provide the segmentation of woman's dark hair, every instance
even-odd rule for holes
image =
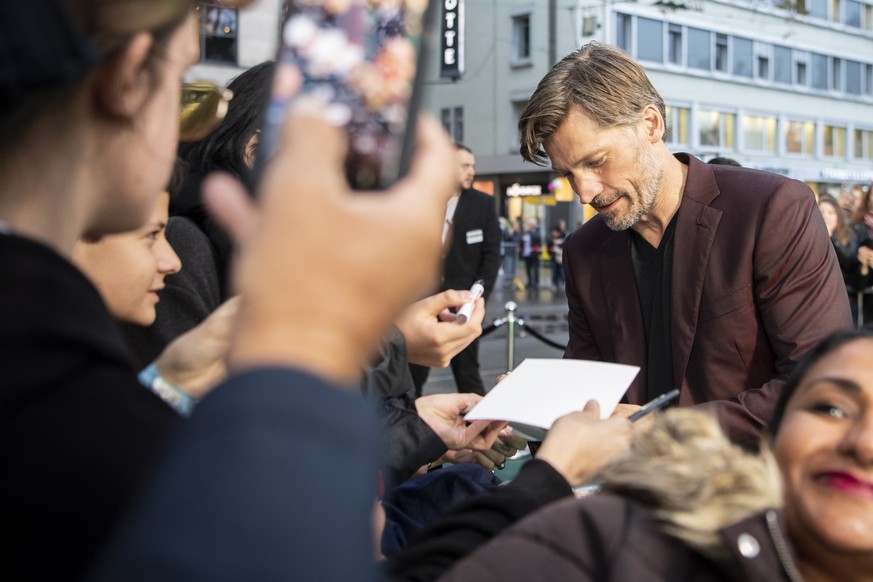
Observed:
[[[873,212],[873,203],[871,203],[871,192],[873,192],[873,184],[870,184],[866,189],[859,186],[862,198],[858,206],[853,215],[852,220],[853,224],[863,224],[866,214]]]
[[[170,215],[186,217],[205,233],[211,242],[221,286],[220,295],[223,299],[229,297],[228,268],[233,251],[233,242],[206,210],[201,198],[201,181],[212,171],[230,172],[244,182],[250,182],[251,173],[245,161],[246,149],[250,140],[259,130],[268,101],[274,67],[272,60],[255,66],[236,77],[227,87],[234,92],[225,117],[205,138],[194,142],[180,144],[179,157],[184,163],[187,175],[182,185],[171,192]]]
[[[873,326],[868,325],[860,329],[850,329],[837,331],[824,340],[804,356],[796,365],[789,376],[782,393],[774,409],[772,417],[767,430],[772,437],[776,436],[780,427],[788,403],[811,368],[823,358],[849,342],[859,339],[873,339]]]
[[[243,179],[250,171],[245,162],[245,154],[247,145],[252,136],[259,130],[268,100],[274,66],[273,61],[267,61],[249,69],[232,80],[228,87],[233,93],[225,118],[203,139],[193,142],[180,144],[179,155],[185,162],[189,172],[202,176],[216,170],[229,172]]]
[[[833,234],[843,246],[848,246],[850,241],[851,234],[851,230],[848,224],[837,199],[827,194],[824,194],[819,197],[818,205],[826,204],[832,207],[836,214],[837,220],[837,224]]]

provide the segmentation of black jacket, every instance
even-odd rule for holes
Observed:
[[[380,352],[365,373],[362,382],[363,394],[377,407],[382,423],[383,477],[386,491],[405,481],[424,465],[440,457],[447,449],[444,443],[418,415],[415,406],[414,387],[407,360],[405,339],[396,327],[380,348]]]
[[[444,265],[444,273],[441,290],[453,289],[468,290],[476,280],[483,279],[486,299],[493,289],[500,265],[501,233],[493,197],[485,193],[472,189],[466,189],[461,192],[452,221],[452,226],[445,250]]]
[[[163,449],[166,437],[180,417],[167,405],[139,383],[129,361],[116,326],[96,290],[76,268],[48,247],[17,236],[0,235],[0,364],[0,468],[0,520],[5,532],[0,558],[4,577],[11,579],[76,579],[81,575],[109,531],[139,489]]]

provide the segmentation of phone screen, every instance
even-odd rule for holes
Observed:
[[[407,171],[413,147],[414,129],[425,41],[424,37],[429,17],[428,0],[291,0],[280,33],[280,46],[269,106],[265,118],[259,157],[266,163],[272,155],[286,111],[296,98],[305,94],[312,95],[327,103],[327,115],[332,122],[344,128],[348,136],[348,152],[345,165],[347,178],[352,188],[358,190],[379,190],[388,187]]]

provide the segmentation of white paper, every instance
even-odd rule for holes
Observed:
[[[557,419],[569,413],[581,410],[588,400],[596,400],[600,406],[601,418],[609,417],[639,371],[638,366],[574,359],[528,359],[523,361],[510,376],[490,390],[486,396],[465,415],[465,420],[505,420],[530,440],[541,440],[544,435],[543,429],[549,429]]]

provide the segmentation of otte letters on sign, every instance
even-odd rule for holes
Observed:
[[[464,71],[464,7],[463,0],[443,0],[442,5],[441,44],[441,61],[440,78],[460,79]]]

